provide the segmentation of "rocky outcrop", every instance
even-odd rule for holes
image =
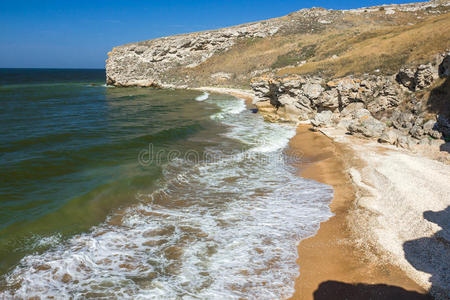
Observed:
[[[397,75],[397,81],[407,88],[412,91],[421,90],[430,86],[433,82],[438,76],[437,72],[435,68],[432,64],[427,64],[425,65],[420,65],[415,68],[402,68]]]
[[[118,86],[163,86],[171,83],[167,78],[169,72],[173,69],[182,66],[189,68],[195,67],[217,53],[231,48],[239,39],[262,38],[275,34],[278,30],[278,21],[267,21],[264,23],[255,23],[242,25],[213,31],[209,31],[173,36],[116,47],[109,53],[106,63],[107,84]],[[215,75],[219,77],[228,76],[220,73]]]
[[[255,94],[255,103],[267,121],[296,121],[309,120],[314,127],[335,127],[345,129],[348,133],[365,138],[373,138],[383,143],[387,143],[407,148],[417,144],[442,144],[444,139],[450,139],[450,127],[449,116],[430,113],[427,109],[426,103],[418,100],[418,92],[431,87],[437,78],[448,73],[449,54],[439,56],[443,61],[439,64],[427,64],[416,67],[402,68],[395,76],[364,75],[358,78],[351,76],[336,79],[326,82],[318,77],[293,75],[281,77],[275,76],[264,76],[255,78],[250,82]]]

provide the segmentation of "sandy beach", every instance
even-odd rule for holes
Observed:
[[[356,168],[364,166],[364,162],[360,161],[349,147],[335,142],[320,132],[312,132],[309,125],[300,125],[297,130],[297,135],[291,140],[290,147],[294,153],[302,153],[304,158],[307,162],[299,166],[299,176],[312,179],[333,186],[334,192],[334,198],[330,206],[334,216],[327,221],[321,224],[319,231],[315,236],[302,241],[298,247],[299,257],[298,261],[301,275],[296,281],[295,286],[296,292],[291,299],[363,299],[369,297],[407,299],[428,299],[424,296],[425,290],[412,280],[398,267],[384,261],[364,240],[358,244],[359,238],[351,224],[352,211],[355,206],[355,190],[350,177],[346,171],[349,166]]]
[[[448,288],[448,275],[445,270],[448,266],[449,252],[445,250],[446,242],[442,242],[448,235],[443,212],[450,203],[450,195],[446,183],[450,182],[450,166],[419,154],[346,135],[343,131],[331,129],[312,130],[310,124],[297,126],[297,133],[290,142],[288,152],[301,158],[297,166],[299,176],[331,185],[335,192],[330,208],[334,216],[322,223],[317,234],[300,242],[298,249],[300,275],[295,282],[295,293],[291,299],[431,299],[430,290],[445,299]],[[245,99],[247,104],[251,107],[252,92],[235,89],[221,88],[203,88],[199,90],[228,94]],[[415,253],[428,247],[433,250]],[[415,244],[421,238],[426,240]],[[428,274],[434,270],[436,274]]]

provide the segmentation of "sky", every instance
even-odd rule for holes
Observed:
[[[213,29],[282,16],[303,8],[320,7],[331,9],[347,9],[391,3],[402,3],[413,2],[410,0],[337,0],[319,1],[303,0],[299,1],[267,0],[224,0],[220,1],[204,0],[195,1],[181,0],[164,1],[140,0],[117,1],[111,0],[45,1],[0,0],[0,68],[104,68],[107,53],[115,46],[175,34]]]

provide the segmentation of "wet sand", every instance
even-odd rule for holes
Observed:
[[[334,216],[322,223],[316,235],[302,241],[298,247],[300,274],[295,283],[295,293],[291,299],[426,299],[430,297],[423,295],[425,291],[396,266],[384,263],[371,250],[369,245],[366,249],[356,244],[358,238],[350,227],[350,216],[355,200],[355,191],[346,170],[349,166],[357,167],[363,163],[355,160],[350,149],[334,142],[320,132],[312,132],[309,125],[298,125],[296,136],[291,140],[288,151],[301,156],[305,162],[298,165],[300,176],[318,181],[333,186],[334,196],[330,208]]]

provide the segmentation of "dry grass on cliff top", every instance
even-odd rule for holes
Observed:
[[[314,58],[301,66],[281,69],[278,73],[279,75],[290,74],[322,73],[328,76],[336,77],[373,71],[377,69],[386,74],[394,73],[403,65],[430,61],[433,56],[450,46],[450,14],[445,14],[414,25],[406,25],[378,30],[374,30],[352,37],[340,36],[336,38],[331,38],[320,45]],[[326,54],[335,52],[340,53],[337,58],[333,59]]]
[[[239,85],[248,84],[250,78],[255,76],[254,70],[275,71],[278,75],[293,74],[316,74],[325,77],[338,77],[350,74],[373,72],[378,69],[382,74],[393,74],[402,66],[409,63],[414,64],[430,61],[436,54],[450,47],[450,14],[446,7],[439,16],[422,13],[398,12],[394,15],[387,16],[382,12],[366,15],[356,15],[346,14],[336,19],[332,25],[319,27],[314,31],[302,31],[301,25],[286,33],[278,34],[272,37],[240,40],[236,45],[229,50],[215,55],[197,67],[183,70],[199,82],[211,82],[210,75],[219,72],[225,72],[233,75],[228,84]],[[307,61],[302,65],[298,65],[303,61]]]

